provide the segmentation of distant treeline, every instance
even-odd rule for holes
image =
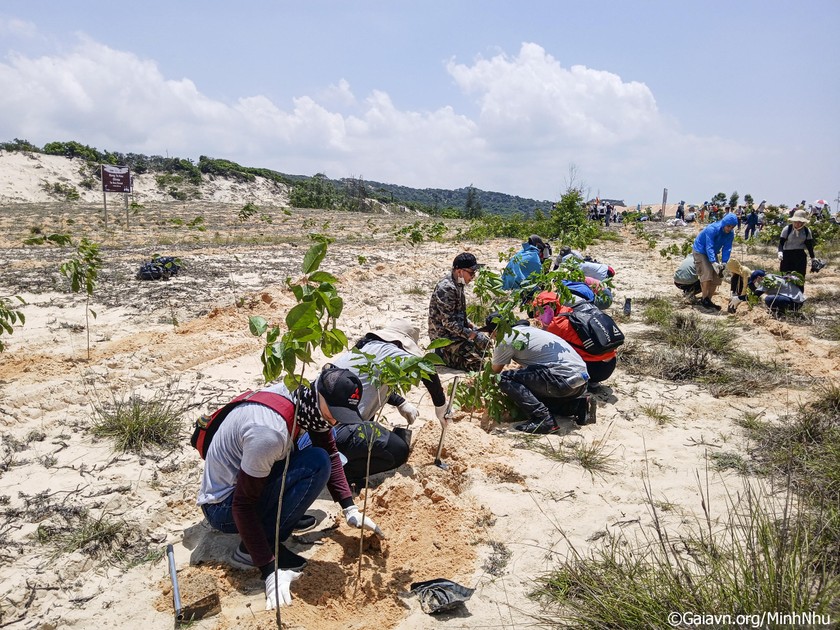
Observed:
[[[200,156],[197,164],[190,159],[104,151],[73,141],[47,143],[42,149],[24,139],[0,143],[1,150],[39,153],[82,159],[90,165],[104,164],[129,166],[134,174],[159,173],[177,175],[196,185],[200,185],[202,175],[228,178],[250,183],[258,176],[293,188],[303,183],[311,183],[313,177],[287,174],[269,169],[242,166],[229,160]],[[484,191],[471,186],[454,190],[440,189],[419,189],[398,185],[351,178],[332,180],[318,173],[320,180],[328,182],[338,190],[351,190],[356,197],[362,191],[365,197],[387,204],[399,204],[437,216],[462,216],[467,207],[482,214],[508,215],[519,214],[531,218],[537,210],[549,213],[554,203],[547,201],[539,201],[497,192]],[[98,177],[98,170],[91,169],[91,176]]]

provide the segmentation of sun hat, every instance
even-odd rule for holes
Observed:
[[[362,397],[363,385],[360,379],[349,370],[332,366],[324,368],[316,382],[315,390],[324,398],[332,415],[339,424],[355,424],[365,422],[357,410]]]
[[[797,210],[789,220],[791,222],[802,222],[808,225],[809,221],[808,213],[804,210]]]
[[[389,342],[399,342],[406,351],[416,356],[423,356],[423,352],[419,345],[419,329],[410,322],[406,320],[397,318],[390,321],[382,327],[369,333],[384,341]]]
[[[476,257],[471,253],[465,252],[457,255],[453,261],[453,269],[469,269],[474,271],[481,267],[485,266],[478,263]]]

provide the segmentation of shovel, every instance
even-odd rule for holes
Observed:
[[[213,592],[196,601],[183,605],[179,587],[175,562],[173,545],[169,544],[166,549],[170,576],[171,580],[176,629],[182,625],[189,625],[193,622],[221,612],[220,600],[217,592]]]
[[[440,459],[444,437],[446,432],[446,427],[448,424],[442,428],[437,454],[434,463],[434,465],[444,470],[448,470],[448,465]],[[445,417],[450,415],[458,382],[460,376],[455,376],[451,387],[448,405],[446,410]]]

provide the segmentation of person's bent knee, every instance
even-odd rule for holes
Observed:
[[[296,465],[307,468],[313,472],[312,476],[318,478],[323,477],[323,483],[325,484],[331,473],[331,466],[330,457],[325,449],[317,447],[311,447],[300,450],[295,459],[297,459]]]

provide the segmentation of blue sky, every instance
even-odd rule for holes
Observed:
[[[658,202],[667,186],[670,201],[702,202],[718,192],[748,194],[775,204],[836,198],[840,189],[840,1],[601,1],[495,0],[285,1],[147,0],[140,2],[5,0],[0,5],[0,140],[26,139],[40,146],[52,140],[74,140],[102,149],[197,159],[205,155],[294,174],[356,177],[421,188],[478,188],[555,201],[570,182],[570,166],[593,197],[624,198],[629,204]]]

